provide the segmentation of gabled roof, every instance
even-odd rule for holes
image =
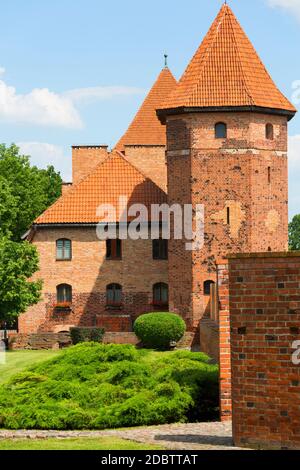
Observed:
[[[116,149],[122,151],[125,145],[166,145],[166,128],[160,122],[156,114],[156,109],[160,107],[169,94],[173,91],[177,83],[177,82],[168,67],[167,67],[162,70],[153,86],[142,105],[128,129],[116,146]]]
[[[229,6],[224,3],[218,15],[175,89],[164,102],[158,115],[164,115],[163,110],[181,108],[261,107],[276,110],[282,110],[291,114],[297,112],[294,107],[277,88],[260,59],[255,50]]]
[[[93,224],[101,221],[108,222],[97,215],[97,208],[102,205],[107,204],[113,205],[117,211],[117,216],[115,222],[119,221],[118,213],[119,203],[119,196],[126,196],[128,199],[128,206],[138,203],[146,206],[149,210],[152,204],[161,204],[167,201],[166,193],[159,188],[156,184],[145,176],[134,166],[130,163],[118,152],[114,152],[89,175],[59,199],[34,222],[34,225],[53,224]]]

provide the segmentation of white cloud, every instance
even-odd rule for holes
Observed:
[[[81,128],[83,125],[80,115],[70,99],[55,93],[46,88],[42,89],[37,88],[26,94],[17,94],[16,90],[13,86],[9,86],[2,80],[0,80],[0,121],[18,123],[34,124],[44,126],[52,126],[72,128]]]
[[[285,9],[289,11],[298,18],[299,22],[300,20],[300,0],[268,0],[269,5],[273,7],[280,7]]]
[[[21,153],[32,157],[30,159],[32,164],[40,168],[47,168],[48,165],[53,165],[57,171],[61,171],[60,172],[64,181],[72,181],[72,168],[71,151],[67,155],[63,147],[47,143],[35,142],[20,142],[16,144],[20,149]]]
[[[14,123],[31,124],[41,126],[52,126],[78,129],[83,127],[83,123],[78,109],[78,105],[82,105],[97,100],[105,100],[120,96],[138,94],[144,91],[133,87],[105,87],[83,88],[71,90],[61,93],[56,93],[46,88],[36,88],[25,94],[18,94],[16,90],[13,86],[9,86],[3,79],[0,79],[0,121]],[[0,77],[5,73],[5,69],[0,66]]]
[[[129,96],[137,94],[143,93],[143,90],[138,88],[133,87],[111,86],[102,87],[98,86],[100,87],[81,88],[68,91],[64,93],[64,96],[68,98],[75,103],[81,103],[85,104],[90,102],[96,99],[101,100],[106,100],[121,96]]]

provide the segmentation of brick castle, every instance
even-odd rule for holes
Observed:
[[[277,88],[230,8],[225,3],[178,84],[167,66],[163,69],[126,133],[111,152],[104,146],[73,146],[73,183],[64,186],[62,197],[35,221],[28,236],[40,253],[40,270],[35,276],[44,280],[42,301],[19,318],[19,333],[28,333],[68,331],[71,326],[102,326],[109,332],[130,332],[135,319],[141,314],[156,310],[177,312],[186,320],[188,332],[196,332],[208,311],[211,286],[217,279],[217,262],[229,253],[268,252],[284,252],[288,247],[287,123],[297,111]],[[172,236],[168,244],[163,240],[117,240],[99,241],[96,234],[97,207],[102,204],[116,205],[120,195],[126,195],[131,204],[142,203],[149,207],[153,204],[205,204],[205,245],[200,251],[187,252],[185,248],[186,240],[175,240]]]

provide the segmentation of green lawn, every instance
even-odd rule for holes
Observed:
[[[0,385],[8,380],[14,375],[20,372],[28,367],[37,363],[45,360],[50,359],[60,354],[60,351],[46,350],[33,351],[28,350],[24,351],[11,351],[6,353],[6,364],[0,364]]]
[[[40,439],[32,440],[28,439],[24,440],[15,440],[11,439],[7,440],[0,440],[0,451],[3,450],[161,450],[161,447],[142,444],[112,437],[104,437],[99,439],[84,438],[70,439]]]

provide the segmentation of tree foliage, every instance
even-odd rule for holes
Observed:
[[[30,166],[30,157],[20,155],[18,147],[14,144],[7,148],[4,144],[0,146],[0,219],[1,225],[0,230],[5,234],[10,233],[10,238],[18,242],[21,237],[28,229],[37,216],[39,215],[57,199],[61,194],[62,179],[59,173],[55,172],[54,168],[50,166],[45,170],[39,169],[35,166]]]
[[[35,247],[27,242],[17,243],[2,237],[0,240],[0,321],[12,321],[27,309],[31,305],[36,303],[40,300],[41,286],[41,281],[27,281],[38,269],[39,260],[37,251]]]
[[[295,215],[292,221],[289,225],[289,246],[290,250],[294,251],[296,250],[300,250],[300,215]]]
[[[10,323],[30,306],[38,302],[40,298],[41,288],[41,281],[33,281],[29,280],[38,269],[38,254],[35,246],[21,240],[22,235],[27,231],[35,219],[39,215],[60,196],[62,183],[60,176],[51,165],[45,170],[30,165],[30,157],[21,155],[18,148],[15,144],[7,148],[3,143],[0,147],[0,323],[4,321]]]

